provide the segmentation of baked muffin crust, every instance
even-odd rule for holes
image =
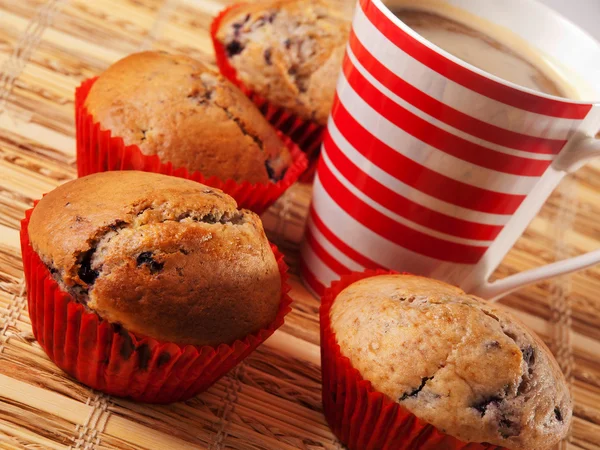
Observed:
[[[243,84],[272,103],[293,112],[302,118],[325,125],[332,105],[337,80],[350,30],[349,8],[338,8],[324,0],[305,1],[301,0],[269,0],[249,4],[234,8],[224,16],[216,37],[224,46],[231,65],[236,69],[238,77]]]
[[[375,389],[387,395],[420,418],[446,433],[466,442],[485,442],[516,450],[546,449],[556,443],[567,434],[572,414],[572,407],[568,388],[559,367],[544,343],[523,324],[505,312],[480,299],[466,294],[460,289],[441,282],[421,277],[404,275],[383,275],[362,280],[344,289],[336,298],[331,309],[331,324],[342,353]]]
[[[258,216],[250,211],[238,210],[234,200],[219,190],[188,180],[151,173],[128,171],[95,174],[66,183],[45,196],[33,210],[28,229],[31,245],[65,290],[100,316],[137,334],[180,344],[214,345],[232,342],[266,326],[273,321],[279,308],[281,283],[278,267]]]
[[[144,155],[159,155],[162,162],[171,161],[175,167],[184,167],[193,172],[199,170],[203,175],[254,183],[281,179],[292,160],[289,152],[277,134],[251,101],[233,84],[198,61],[183,55],[173,55],[162,52],[143,52],[130,55],[110,66],[94,83],[84,104],[87,110],[103,129],[111,130],[113,136],[122,137],[126,145],[138,145]]]

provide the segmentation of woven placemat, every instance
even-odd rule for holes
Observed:
[[[184,52],[213,65],[214,61],[208,31],[211,18],[227,3],[215,0],[18,0],[0,0],[0,448],[13,449],[297,449],[339,448],[321,414],[317,308],[319,302],[307,293],[296,276],[292,277],[294,309],[284,327],[254,354],[207,392],[187,402],[164,406],[142,405],[96,393],[67,377],[50,362],[33,337],[26,307],[18,234],[19,221],[35,199],[74,176],[73,93],[76,86],[127,53],[150,48]],[[575,402],[575,416],[570,441],[564,448],[600,450],[600,268],[593,268],[569,277],[564,277],[524,289],[501,301],[544,338],[554,351],[571,384]],[[593,163],[565,181],[533,222],[494,276],[500,277],[600,247],[600,163]],[[263,217],[270,236],[285,251],[293,273],[296,269],[298,249],[310,199],[310,185],[296,185]]]

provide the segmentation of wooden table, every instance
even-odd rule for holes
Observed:
[[[34,200],[75,175],[73,96],[76,85],[128,53],[150,48],[182,52],[212,64],[213,56],[207,29],[212,18],[226,3],[214,0],[0,0],[0,449],[159,449],[222,448],[249,449],[340,448],[321,415],[317,308],[320,304],[293,278],[294,309],[284,327],[241,365],[207,392],[187,402],[166,406],[147,406],[93,392],[66,376],[51,363],[33,338],[27,313],[18,235],[19,222]],[[545,338],[556,354],[570,382],[575,400],[575,415],[569,449],[600,449],[600,267],[526,288],[501,301]],[[600,247],[600,162],[589,165],[562,184],[497,271],[497,278]],[[310,195],[310,187],[297,185],[263,217],[271,237],[285,249],[293,271]]]

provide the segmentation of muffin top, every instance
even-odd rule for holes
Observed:
[[[330,314],[332,327],[342,352],[365,379],[370,381],[375,389],[387,395],[417,416],[444,432],[466,442],[485,442],[513,449],[527,450],[548,448],[567,434],[572,414],[572,407],[567,384],[555,360],[543,342],[523,324],[505,312],[480,299],[466,294],[460,289],[441,282],[421,277],[404,275],[384,275],[361,280],[344,289],[334,301]]]
[[[269,325],[278,313],[281,290],[281,278],[275,258],[258,216],[250,211],[238,210],[234,200],[219,190],[188,180],[145,172],[127,171],[94,174],[62,185],[45,196],[33,210],[28,229],[31,245],[63,289],[100,316],[137,334],[180,344],[214,345],[231,342]]]
[[[350,30],[350,18],[346,9],[336,8],[326,0],[272,0],[253,3],[234,8],[224,15],[216,39],[223,44],[228,58],[238,77],[243,84],[273,104],[286,109],[306,120],[311,120],[325,126],[332,104],[337,80]]]
[[[278,135],[250,100],[235,86],[219,74],[210,70],[200,62],[186,56],[169,54],[162,52],[144,52],[130,55],[110,66],[94,83],[85,101],[85,107],[102,129],[110,130],[113,136],[122,137],[126,145],[138,145],[143,154],[158,155],[162,162],[172,162],[175,167],[184,167],[192,172],[199,171],[204,175],[255,183],[279,180],[291,162],[290,154]]]

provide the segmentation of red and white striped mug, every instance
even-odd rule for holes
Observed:
[[[313,197],[302,254],[302,272],[305,282],[316,294],[346,272],[378,267],[410,272],[444,280],[491,300],[524,285],[553,276],[578,270],[600,262],[600,250],[489,283],[489,277],[564,176],[600,153],[600,142],[593,138],[600,129],[600,101],[574,101],[538,93],[492,76],[448,54],[414,32],[388,10],[381,0],[360,0],[356,9],[352,30],[314,186]],[[535,0],[448,0],[449,3],[515,32],[533,46],[570,69],[600,100],[600,45],[580,29]]]

